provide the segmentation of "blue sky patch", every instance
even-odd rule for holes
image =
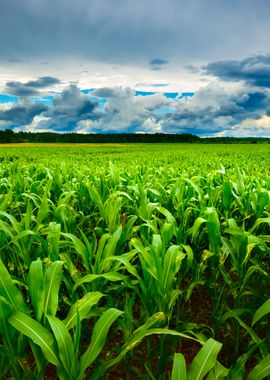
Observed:
[[[17,104],[19,102],[19,98],[16,96],[9,95],[5,94],[0,94],[0,103],[13,103]]]

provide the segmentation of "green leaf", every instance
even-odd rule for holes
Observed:
[[[57,350],[54,337],[48,330],[39,323],[27,315],[19,311],[12,314],[8,321],[14,327],[23,334],[32,339],[34,343],[38,345],[42,350],[47,360],[51,363],[55,365],[59,365],[59,361],[57,355]]]
[[[256,334],[254,330],[245,323],[237,314],[237,310],[230,310],[224,315],[224,319],[225,321],[228,317],[232,317],[236,319],[240,325],[242,327],[246,330],[253,340],[258,346],[259,347],[262,354],[264,357],[267,353],[267,351],[265,346],[261,338]]]
[[[117,309],[111,308],[106,311],[98,320],[94,327],[92,336],[90,344],[86,352],[82,355],[81,362],[81,373],[85,371],[97,357],[101,351],[105,343],[108,332],[112,324],[123,312]]]
[[[161,288],[163,288],[163,291],[164,295],[168,295],[167,294],[170,290],[176,274],[179,270],[180,268],[181,262],[185,256],[185,254],[180,251],[179,246],[178,246],[172,245],[174,246],[169,247],[165,255],[163,265],[163,269],[161,279]]]
[[[54,316],[50,316],[48,315],[47,317],[55,338],[57,342],[59,354],[59,356],[64,367],[69,374],[71,371],[72,363],[74,355],[74,348],[72,339],[66,327],[63,322]]]
[[[116,250],[117,244],[121,236],[122,230],[122,226],[120,225],[117,229],[110,237],[105,247],[104,248],[102,256],[101,270],[99,271],[104,272],[102,271],[108,272],[110,268],[109,267],[108,263],[106,260],[106,258],[114,256]]]
[[[86,319],[93,305],[97,304],[100,299],[100,298],[104,296],[105,295],[99,292],[89,292],[74,304],[72,305],[66,318],[63,322],[68,330],[76,325],[77,313],[79,314],[80,320]]]
[[[155,325],[157,325],[156,326],[161,324],[165,321],[166,317],[164,313],[162,312],[157,312],[147,319],[145,323],[139,327],[133,332],[133,336],[137,335],[138,334],[143,331],[144,332],[146,331]]]
[[[195,222],[191,229],[190,227],[189,233],[190,232],[192,236],[192,240],[194,243],[196,236],[197,238],[197,236],[202,225],[207,222],[207,220],[201,217],[198,217],[195,221]]]
[[[238,357],[236,361],[230,369],[226,378],[226,380],[228,379],[229,380],[233,379],[234,380],[243,380],[245,373],[245,368],[247,360],[251,357],[251,355],[255,350],[258,346],[257,345],[253,345],[250,350],[239,357]]]
[[[14,308],[16,310],[20,310],[20,311],[28,313],[28,310],[24,302],[21,294],[19,290],[14,284],[10,275],[3,263],[1,259],[0,260],[0,295],[4,297]]]
[[[55,315],[58,307],[58,294],[62,277],[62,269],[63,261],[56,261],[51,263],[47,269],[44,276],[44,291],[45,295],[44,310],[45,317],[47,314],[51,315]]]
[[[50,188],[51,186],[52,181],[50,178],[44,190],[44,194],[43,194],[38,210],[38,212],[36,224],[38,227],[47,216],[49,211],[48,200],[47,196]]]
[[[59,244],[61,233],[61,225],[55,222],[50,222],[48,228],[48,236],[47,238],[49,247],[48,248],[49,252],[49,256],[52,261],[56,261],[59,257]]]
[[[222,380],[228,375],[229,371],[229,369],[228,369],[221,364],[222,363],[217,362],[215,366],[209,373],[206,379],[207,380]],[[234,380],[236,380],[235,378]]]
[[[176,353],[174,356],[174,357],[171,380],[185,380],[187,379],[186,368],[186,364],[184,356],[180,353]]]
[[[95,188],[94,186],[89,186],[88,188],[89,194],[91,198],[91,199],[97,206],[99,210],[99,212],[101,216],[105,221],[106,217],[106,214],[102,199],[101,198],[99,193]]]
[[[148,329],[148,324],[152,325],[154,322],[154,318],[157,322],[158,319],[163,319],[164,313],[157,313],[153,316],[147,321],[144,325],[139,327],[133,334],[132,336],[122,348],[119,355],[115,358],[107,361],[102,364],[91,376],[91,380],[96,380],[100,379],[103,373],[109,368],[119,363],[126,354],[141,342],[144,338],[148,336],[157,334],[158,335],[169,335],[176,336],[193,340],[202,343],[202,342],[195,338],[191,336],[181,333],[177,331],[168,329],[160,328],[154,328]]]
[[[156,268],[153,257],[149,252],[148,249],[145,248],[138,239],[134,238],[132,238],[131,241],[132,246],[141,254],[140,257],[141,262],[143,270],[147,270],[153,278],[154,277],[157,281],[158,279],[157,268]]]
[[[117,261],[123,264],[126,270],[132,275],[138,279],[140,278],[136,269],[135,268],[126,257],[125,258],[123,254],[122,256],[115,256],[109,257],[103,261]]]
[[[255,222],[251,229],[248,231],[251,233],[253,233],[257,226],[259,226],[259,225],[264,223],[269,224],[270,224],[270,219],[269,217],[267,218],[258,218]]]
[[[257,365],[255,367],[249,374],[247,378],[247,380],[261,380],[270,375],[270,355],[268,355]]]
[[[207,374],[216,364],[218,354],[222,346],[222,344],[218,342],[211,338],[210,338],[199,351],[196,356],[193,360],[190,366],[188,373],[188,380],[202,380]]]
[[[116,281],[124,281],[125,279],[125,277],[119,273],[117,272],[107,272],[109,273],[101,274],[102,275],[94,274],[89,274],[83,277],[76,281],[75,285],[73,287],[73,291],[76,290],[77,287],[85,283],[90,283],[93,281],[94,281],[99,278],[103,278],[109,281],[115,282]]]
[[[0,334],[4,343],[9,350],[12,350],[16,345],[17,335],[18,335],[17,331],[8,324],[8,319],[10,316],[12,312],[12,308],[8,301],[4,298],[5,297],[0,296]]]
[[[157,206],[157,210],[166,217],[168,223],[172,224],[170,225],[174,225],[176,224],[176,220],[174,216],[172,215],[170,211],[163,207],[159,206]]]
[[[80,239],[79,239],[74,235],[70,233],[61,233],[61,235],[71,240],[72,244],[77,253],[83,257],[85,256],[86,248],[86,247]]]
[[[80,347],[81,331],[81,323],[79,313],[77,313],[76,321],[75,332],[73,337],[74,355],[73,359],[72,364],[71,372],[73,376],[77,379],[79,375],[80,369],[80,364],[78,359]]]
[[[35,314],[36,320],[40,322],[42,317],[43,310],[44,304],[44,295],[45,297],[43,282],[43,265],[41,261],[42,260],[36,260],[31,263],[29,271],[28,280],[29,291],[30,293],[31,299]]]
[[[265,303],[258,308],[254,315],[252,322],[252,326],[258,322],[258,320],[259,320],[267,314],[270,313],[270,299],[268,299]]]

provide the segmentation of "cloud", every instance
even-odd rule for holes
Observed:
[[[76,130],[77,125],[80,121],[85,120],[95,120],[99,118],[99,112],[94,112],[99,103],[91,101],[89,97],[81,92],[79,88],[76,85],[72,84],[59,95],[55,96],[53,100],[53,104],[51,108],[42,114],[46,119],[41,122],[40,126],[44,129],[49,129],[54,131],[63,132],[68,132]]]
[[[0,120],[2,128],[11,128],[22,127],[29,124],[33,121],[34,117],[41,114],[46,111],[47,111],[47,107],[43,104],[35,103],[27,104],[9,104],[1,105],[0,112]]]
[[[161,126],[153,113],[157,109],[168,106],[170,102],[163,94],[155,94],[147,96],[136,96],[134,89],[128,88],[117,87],[112,89],[107,88],[99,89],[92,92],[94,96],[106,96],[107,100],[103,111],[99,113],[99,118],[95,120],[86,120],[79,123],[78,131],[82,132],[109,133],[126,133],[149,132],[160,130]]]
[[[6,83],[6,85],[5,92],[10,95],[16,95],[14,96],[24,97],[35,96],[40,94],[39,90],[41,90],[45,88],[53,86],[60,83],[60,81],[58,78],[47,76],[43,76],[45,77],[41,77],[36,80],[32,80],[24,83],[17,81],[10,81]]]
[[[217,135],[246,135],[254,135],[257,130],[258,135],[268,136],[270,128],[270,94],[268,89],[241,88],[236,91],[229,90],[216,83],[212,82],[198,90],[193,96],[169,97],[165,94],[155,93],[143,96],[129,87],[105,87],[84,93],[74,84],[69,85],[62,93],[54,95],[50,107],[40,103],[35,103],[24,97],[19,104],[8,103],[0,105],[0,122],[1,128],[12,128],[37,131],[96,133],[144,133],[148,132],[179,133],[191,133],[202,136]],[[39,88],[46,84],[38,80],[32,82]]]
[[[71,0],[35,1],[16,0],[16,5],[14,1],[2,0],[0,18],[0,54],[2,60],[19,59],[45,61],[54,57],[62,63],[61,59],[72,57],[89,58],[95,60],[105,60],[114,64],[136,60],[147,62],[153,57],[170,57],[170,61],[175,59],[184,64],[190,63],[192,59],[196,61],[218,59],[225,55],[230,57],[249,54],[253,51],[265,50],[268,45],[268,37],[270,33],[269,16],[270,5],[268,0],[258,0],[260,3],[250,0],[231,0],[223,1],[203,0],[161,0],[149,1],[120,0],[116,2],[108,0],[93,1],[85,0],[75,1]]]
[[[119,91],[113,88],[108,87],[104,87],[95,90],[90,94],[92,95],[101,98],[112,98],[117,96]]]
[[[222,136],[245,137],[249,136],[250,137],[259,137],[257,136],[266,137],[270,137],[270,117],[266,115],[265,115],[260,118],[255,120],[253,119],[247,119],[245,120],[237,126],[232,128],[228,129],[225,127],[223,130],[216,134],[216,136]]]
[[[144,82],[146,83],[137,83],[135,87],[144,87],[142,88],[149,87],[165,87],[169,86],[169,83],[150,83]]]
[[[188,64],[184,65],[184,68],[188,71],[192,73],[196,74],[200,72],[200,69],[194,65],[192,64]]]
[[[237,93],[228,93],[224,88],[217,84],[213,83],[202,88],[191,98],[186,102],[182,99],[174,103],[175,106],[172,112],[167,113],[165,117],[161,120],[162,131],[169,133],[192,133],[203,136],[219,134],[226,130],[228,135],[230,131],[235,134],[240,127],[242,135],[245,127],[241,127],[246,119],[255,122],[265,116],[265,109],[264,104],[269,103],[269,95],[265,92],[248,92],[241,90]],[[267,133],[266,128],[263,133]],[[247,133],[250,131],[247,129]]]
[[[153,70],[160,70],[166,65],[170,62],[169,61],[165,59],[157,58],[153,58],[155,59],[150,60],[149,65],[150,63],[150,68]]]
[[[6,87],[4,90],[7,94],[22,97],[34,96],[39,94],[39,92],[37,90],[27,86],[20,82],[16,81],[11,81],[6,83]]]
[[[242,60],[228,60],[218,61],[210,63],[203,67],[206,74],[215,76],[225,81],[243,81],[247,84],[252,86],[270,88],[270,54],[266,55],[257,55],[246,58]]]
[[[237,105],[238,105],[242,107],[247,111],[251,111],[249,112],[260,110],[267,110],[269,107],[269,96],[267,93],[260,91],[257,91],[253,92],[247,92],[245,93],[237,99],[236,100]]]
[[[25,85],[29,87],[41,89],[41,88],[45,88],[60,83],[60,80],[57,78],[49,76],[43,76],[45,77],[41,77],[36,80],[33,80],[26,83]]]

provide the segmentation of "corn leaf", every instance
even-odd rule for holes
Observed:
[[[196,356],[193,360],[190,366],[187,379],[190,380],[202,380],[207,374],[216,364],[217,356],[222,346],[222,344],[210,338],[199,351]]]
[[[92,336],[90,344],[86,352],[82,355],[81,362],[81,371],[84,372],[91,364],[97,357],[101,351],[105,343],[109,329],[114,321],[121,315],[124,313],[117,309],[111,308],[106,311],[99,319],[94,327]]]
[[[20,311],[28,313],[28,311],[27,307],[24,302],[21,294],[19,290],[14,284],[10,275],[6,268],[1,259],[0,260],[0,296],[2,296],[13,306],[15,310],[20,310]]]
[[[79,314],[80,321],[84,319],[88,316],[91,309],[95,304],[97,304],[100,299],[100,298],[104,296],[105,295],[99,292],[89,292],[74,304],[72,305],[66,318],[63,322],[64,324],[68,330],[72,328],[76,325],[77,313]]]
[[[45,294],[44,309],[44,315],[55,315],[58,307],[58,294],[62,277],[62,268],[63,262],[59,261],[54,261],[56,262],[51,263],[47,269],[44,276],[44,290]]]
[[[253,317],[252,322],[252,327],[255,324],[263,317],[267,314],[270,313],[270,299],[268,299],[264,304],[257,309]]]
[[[35,314],[36,320],[40,322],[41,321],[44,305],[45,294],[44,290],[43,275],[43,265],[41,261],[42,260],[36,260],[31,263],[29,271],[28,279],[28,283],[30,295]]]
[[[174,356],[174,357],[171,380],[187,380],[186,365],[184,356],[180,353],[176,353]]]
[[[63,322],[54,316],[52,316],[46,315],[52,330],[58,346],[59,358],[60,358],[63,365],[67,372],[70,373],[71,371],[72,363],[74,355],[74,348],[72,339],[66,327]]]
[[[267,355],[259,364],[255,366],[255,367],[249,374],[247,378],[247,380],[260,380],[264,379],[268,376],[270,375],[270,355]]]
[[[14,327],[23,334],[29,338],[42,349],[44,355],[49,362],[55,365],[59,365],[59,361],[57,353],[57,349],[55,340],[52,334],[44,327],[39,323],[27,315],[19,311],[17,311],[11,315],[8,321]]]

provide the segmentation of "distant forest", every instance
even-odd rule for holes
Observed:
[[[195,135],[189,134],[164,134],[160,133],[150,134],[93,134],[68,133],[60,134],[61,133],[41,132],[15,132],[9,129],[0,132],[0,143],[202,143],[206,144],[213,143],[234,143],[232,144],[241,143],[270,143],[270,138],[256,137],[237,138],[235,137],[215,137],[201,138]]]

